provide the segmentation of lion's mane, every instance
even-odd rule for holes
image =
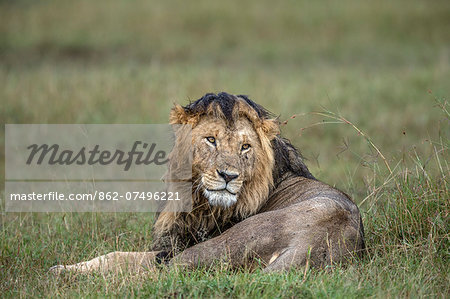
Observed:
[[[195,126],[201,118],[209,115],[224,119],[229,126],[234,123],[239,116],[245,116],[250,120],[260,140],[263,150],[257,153],[257,163],[252,180],[245,182],[238,201],[235,205],[228,208],[210,206],[202,194],[198,189],[197,180],[200,174],[193,171],[192,176],[192,186],[193,209],[188,213],[163,211],[158,214],[154,228],[153,250],[161,250],[177,252],[187,247],[219,234],[236,223],[259,212],[267,202],[271,194],[284,179],[286,175],[301,176],[314,179],[304,163],[300,153],[290,142],[279,135],[279,121],[273,114],[244,95],[233,95],[224,92],[217,94],[210,93],[184,107],[177,105],[171,110],[170,119],[170,124],[186,124]],[[169,157],[170,161],[168,176],[176,180],[177,170],[183,162],[179,160],[182,154],[192,147],[190,136],[186,134],[176,134],[175,146]]]

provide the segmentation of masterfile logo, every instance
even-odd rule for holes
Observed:
[[[38,212],[67,211],[137,211],[141,212],[166,210],[185,211],[191,209],[192,193],[192,153],[187,151],[182,159],[184,168],[175,176],[177,180],[164,179],[170,164],[170,156],[177,134],[190,134],[191,126],[161,124],[153,125],[120,125],[114,124],[88,125],[9,124],[5,125],[6,178],[5,187],[6,211],[34,211]],[[183,203],[167,205],[169,201],[178,201]]]
[[[74,164],[79,165],[96,165],[94,164],[107,165],[113,163],[120,165],[124,165],[124,170],[128,171],[133,163],[137,165],[149,165],[153,163],[157,165],[162,165],[168,162],[167,154],[164,150],[159,150],[154,154],[156,143],[149,144],[141,141],[134,141],[131,151],[125,152],[117,149],[112,151],[108,150],[100,150],[100,145],[96,144],[91,150],[87,150],[84,146],[77,151],[69,150],[60,150],[60,146],[57,144],[50,145],[46,144],[39,145],[34,143],[26,148],[30,150],[30,154],[26,162],[28,165],[32,164],[34,159],[36,164],[41,165],[44,163],[51,165],[59,164],[60,165],[70,165]],[[138,149],[142,146],[142,150]]]

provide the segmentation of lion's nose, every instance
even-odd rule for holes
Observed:
[[[225,181],[227,183],[235,179],[240,175],[238,174],[228,172],[222,171],[217,170],[217,172]]]

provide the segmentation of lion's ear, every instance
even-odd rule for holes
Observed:
[[[279,123],[278,119],[267,119],[262,122],[262,128],[267,137],[271,140],[277,136],[280,132]]]
[[[174,107],[171,110],[169,120],[170,124],[187,124],[189,119],[188,113],[185,110],[181,105],[175,104],[174,103]]]

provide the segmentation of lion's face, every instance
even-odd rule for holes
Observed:
[[[252,180],[257,161],[256,157],[261,153],[262,149],[258,136],[250,120],[244,116],[239,117],[231,126],[226,123],[224,119],[207,116],[202,118],[192,132],[193,143],[194,145],[193,151],[194,173],[197,173],[198,187],[212,206],[217,206],[228,207],[234,205],[238,200],[240,193],[245,187],[245,183]]]
[[[190,135],[182,134],[176,137],[176,146],[171,153],[169,175],[174,175],[176,180],[177,167],[182,164],[178,152],[183,153],[189,150],[193,151],[192,170],[193,186],[192,190],[194,209],[198,212],[207,208],[204,204],[205,200],[211,205],[222,211],[227,210],[229,215],[233,214],[242,217],[254,214],[267,199],[273,180],[272,172],[274,165],[274,154],[271,143],[279,131],[278,120],[269,118],[268,112],[247,98],[223,93],[218,95],[208,94],[201,99],[184,107],[175,105],[170,114],[170,124],[186,124],[192,126],[192,131]]]

